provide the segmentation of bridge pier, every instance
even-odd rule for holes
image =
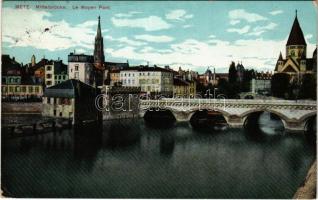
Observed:
[[[224,117],[226,120],[230,128],[243,128],[243,126],[244,122],[242,118],[236,115],[232,115],[228,116],[224,116]]]
[[[282,120],[284,125],[285,129],[286,132],[295,133],[301,133],[305,131],[305,126],[304,122],[294,121],[286,121]]]

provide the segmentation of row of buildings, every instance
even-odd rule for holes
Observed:
[[[140,94],[147,94],[151,96],[160,95],[167,97],[180,97],[178,96],[194,97],[197,91],[196,84],[217,86],[221,79],[228,80],[228,73],[216,73],[214,68],[213,72],[208,68],[205,73],[201,74],[190,70],[182,70],[181,66],[178,70],[173,70],[168,66],[162,67],[145,65],[137,66],[129,66],[128,62],[119,63],[109,62],[105,61],[103,37],[101,31],[100,18],[98,18],[98,24],[94,47],[94,51],[93,55],[78,54],[73,52],[68,55],[68,63],[64,64],[62,60],[49,60],[44,57],[37,62],[34,54],[31,58],[31,62],[27,64],[19,63],[8,55],[2,55],[2,99],[40,99],[44,96],[43,104],[55,105],[55,102],[65,102],[63,101],[54,100],[60,94],[62,99],[66,84],[74,90],[85,86],[94,88],[95,94],[100,89],[107,87],[124,87],[135,91],[139,91]],[[313,54],[313,58],[307,58],[307,46],[296,15],[293,26],[286,45],[286,60],[280,55],[275,68],[275,73],[287,73],[293,75],[297,74],[316,73],[316,61],[317,49]],[[271,73],[257,73],[251,82],[251,91],[255,93],[270,91]],[[241,61],[236,66],[238,81],[242,81],[245,69]],[[48,113],[54,116],[64,116],[65,114],[54,111],[54,107],[49,106]],[[50,99],[50,94],[54,94],[53,100]],[[68,113],[69,116],[73,116],[73,111]],[[76,96],[68,95],[71,99]],[[67,105],[72,106],[69,102]]]

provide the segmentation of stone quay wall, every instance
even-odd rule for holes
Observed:
[[[1,106],[2,114],[4,113],[8,113],[12,114],[17,113],[29,113],[40,114],[42,111],[42,102],[30,102],[26,103],[18,102],[2,102]]]

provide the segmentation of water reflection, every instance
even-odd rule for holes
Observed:
[[[169,155],[173,153],[174,148],[175,144],[175,140],[173,135],[168,133],[162,133],[164,134],[160,135],[160,153],[162,154]]]
[[[7,140],[3,146],[2,185],[6,192],[16,197],[79,197],[102,198],[291,198],[297,188],[302,182],[311,163],[316,157],[314,150],[309,147],[304,135],[280,135],[262,134],[261,140],[248,138],[242,129],[229,129],[225,131],[216,133],[199,134],[201,130],[193,130],[188,123],[177,123],[169,128],[163,127],[153,127],[142,120],[122,120],[104,122],[103,130],[84,127],[76,130],[66,130],[59,132]],[[254,138],[261,137],[254,132]]]
[[[246,138],[249,140],[260,142],[271,141],[275,141],[280,138],[284,136],[284,126],[281,120],[277,115],[267,112],[261,112],[263,111],[259,112],[251,113],[247,118],[244,123],[244,130]]]

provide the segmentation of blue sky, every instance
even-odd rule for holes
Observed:
[[[161,66],[169,65],[176,69],[180,66],[185,69],[191,69],[202,72],[209,66],[216,67],[217,73],[226,71],[231,61],[242,61],[244,66],[260,70],[273,70],[280,51],[284,54],[286,41],[295,17],[295,10],[298,9],[298,17],[308,45],[307,54],[310,58],[316,45],[317,12],[313,2],[308,1],[290,2],[277,1],[251,2],[232,2],[220,1],[190,2],[167,2],[163,1],[153,2],[123,2],[110,2],[106,1],[98,2],[91,1],[59,2],[27,2],[11,2],[3,2],[2,53],[14,56],[19,62],[28,63],[33,53],[38,60],[44,56],[50,59],[56,59],[60,57],[67,64],[67,55],[74,50],[78,53],[92,54],[97,24],[97,18],[100,14],[104,40],[105,56],[107,61],[124,62],[128,60],[131,65],[149,63]],[[66,9],[44,9],[36,8],[36,5],[65,6]],[[72,9],[77,6],[96,6],[96,9]],[[29,5],[29,9],[15,9],[16,5]],[[108,9],[99,9],[99,5],[110,8]]]

